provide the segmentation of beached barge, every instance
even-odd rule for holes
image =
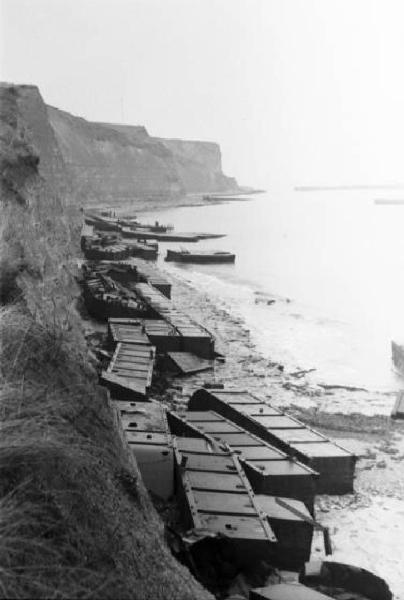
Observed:
[[[158,256],[158,244],[151,242],[145,242],[129,240],[125,240],[125,246],[128,248],[130,256],[137,257],[141,258],[145,260],[156,260]]]
[[[92,213],[90,214],[86,214],[84,218],[86,224],[91,225],[97,230],[106,231],[121,231],[121,226],[120,226],[117,218],[102,216]]]
[[[277,540],[267,520],[257,506],[254,495],[236,457],[229,452],[221,451],[211,451],[203,440],[198,449],[194,443],[189,450],[189,440],[174,440],[174,449],[177,497],[180,505],[184,529],[187,533],[186,537],[196,560],[198,545],[216,536],[216,544],[231,544],[232,554],[232,563],[239,568],[248,567],[263,559],[270,561],[274,555]]]
[[[166,261],[171,261],[185,263],[199,263],[203,264],[216,263],[234,263],[236,257],[233,253],[222,251],[205,251],[193,252],[186,250],[181,250],[177,251],[171,250],[167,250]]]
[[[227,444],[233,452],[237,454],[253,489],[256,494],[267,494],[295,499],[304,503],[312,515],[314,510],[314,503],[318,474],[314,470],[254,435],[215,412],[206,410],[187,412],[179,414],[169,410],[167,416],[171,431],[175,435],[195,438],[201,437],[213,444]]]
[[[146,229],[134,229],[126,227],[122,227],[121,230],[122,236],[125,238],[130,238],[140,240],[155,240],[160,241],[183,242],[198,242],[200,238],[194,234],[180,233],[160,232],[156,232],[150,231]]]
[[[180,351],[182,343],[181,337],[178,331],[171,325],[164,320],[154,319],[118,319],[109,319],[108,322],[114,327],[109,327],[109,338],[111,343],[117,343],[123,341],[127,343],[138,343],[137,340],[146,338],[156,349],[158,353],[165,353],[171,351]]]
[[[130,259],[117,261],[105,260],[95,263],[91,263],[85,268],[90,272],[94,272],[109,276],[113,280],[121,283],[129,289],[137,289],[131,284],[143,283],[147,283],[163,294],[166,298],[170,299],[171,293],[171,283],[162,275],[160,271],[141,260]]]
[[[141,261],[131,261],[136,266],[138,277],[138,281],[142,283],[147,283],[156,289],[169,299],[171,298],[171,284],[167,278],[162,274],[160,270],[149,264],[145,263]]]
[[[150,344],[143,343],[139,344],[118,343],[116,349],[108,367],[101,375],[101,382],[107,386],[111,393],[112,397],[116,399],[127,400],[146,399],[149,393],[149,389],[151,385],[155,358],[155,348]]]
[[[87,260],[91,260],[102,261],[102,260],[113,261],[126,260],[130,255],[130,251],[128,247],[122,244],[104,245],[94,241],[84,243],[83,252]]]
[[[134,318],[139,317],[143,318],[151,316],[147,305],[139,299],[137,295],[121,287],[110,278],[98,273],[87,273],[83,282],[83,295],[88,312],[93,316],[104,321],[110,317],[123,317]]]
[[[355,472],[356,456],[320,433],[308,427],[302,422],[282,412],[245,391],[231,390],[212,390],[200,389],[194,393],[189,402],[189,410],[194,411],[212,410],[224,416],[274,446],[295,457],[319,473],[319,478],[317,482],[317,492],[323,494],[343,494],[352,492]]]
[[[153,316],[158,319],[163,319],[175,328],[181,338],[181,346],[180,351],[189,352],[201,357],[209,359],[214,357],[214,340],[212,335],[209,331],[186,315],[178,310],[166,297],[148,284],[141,283],[134,286],[137,294],[148,307]]]

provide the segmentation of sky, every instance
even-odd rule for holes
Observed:
[[[404,182],[404,2],[400,0],[0,0],[0,76],[2,81],[37,84],[46,102],[87,119],[145,125],[151,135],[217,141],[221,146],[225,173],[236,176],[241,183],[257,186],[300,185],[388,184]]]

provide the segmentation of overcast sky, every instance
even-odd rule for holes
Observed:
[[[32,83],[38,85],[46,102],[88,119],[143,124],[152,135],[217,141],[221,144],[225,170],[246,184],[265,185],[286,182],[292,185],[308,183],[386,183],[404,181],[404,1],[392,0],[1,0],[1,79],[18,83]]]

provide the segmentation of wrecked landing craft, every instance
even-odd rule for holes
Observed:
[[[314,509],[314,500],[318,475],[314,470],[296,460],[213,411],[189,411],[181,414],[169,411],[167,417],[172,433],[179,436],[202,437],[213,443],[224,443],[229,445],[231,450],[237,454],[253,489],[255,493],[289,497],[303,502],[312,514]]]
[[[320,473],[317,485],[317,493],[326,494],[339,494],[352,493],[355,470],[356,456],[320,433],[308,427],[302,422],[279,411],[270,405],[263,402],[246,391],[232,390],[212,390],[200,389],[195,392],[189,402],[189,411],[213,410],[231,420],[257,436],[296,458]],[[268,414],[264,411],[272,411],[276,414]]]

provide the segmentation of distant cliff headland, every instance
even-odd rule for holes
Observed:
[[[102,204],[127,203],[138,199],[154,201],[170,199],[179,199],[189,193],[235,192],[240,191],[236,180],[223,174],[220,147],[217,143],[157,138],[150,136],[144,126],[137,126],[91,122],[45,104],[37,87],[30,85],[17,86],[20,110],[26,129],[31,133],[31,141],[38,153],[40,174],[58,191],[67,185],[74,188],[86,204]]]

